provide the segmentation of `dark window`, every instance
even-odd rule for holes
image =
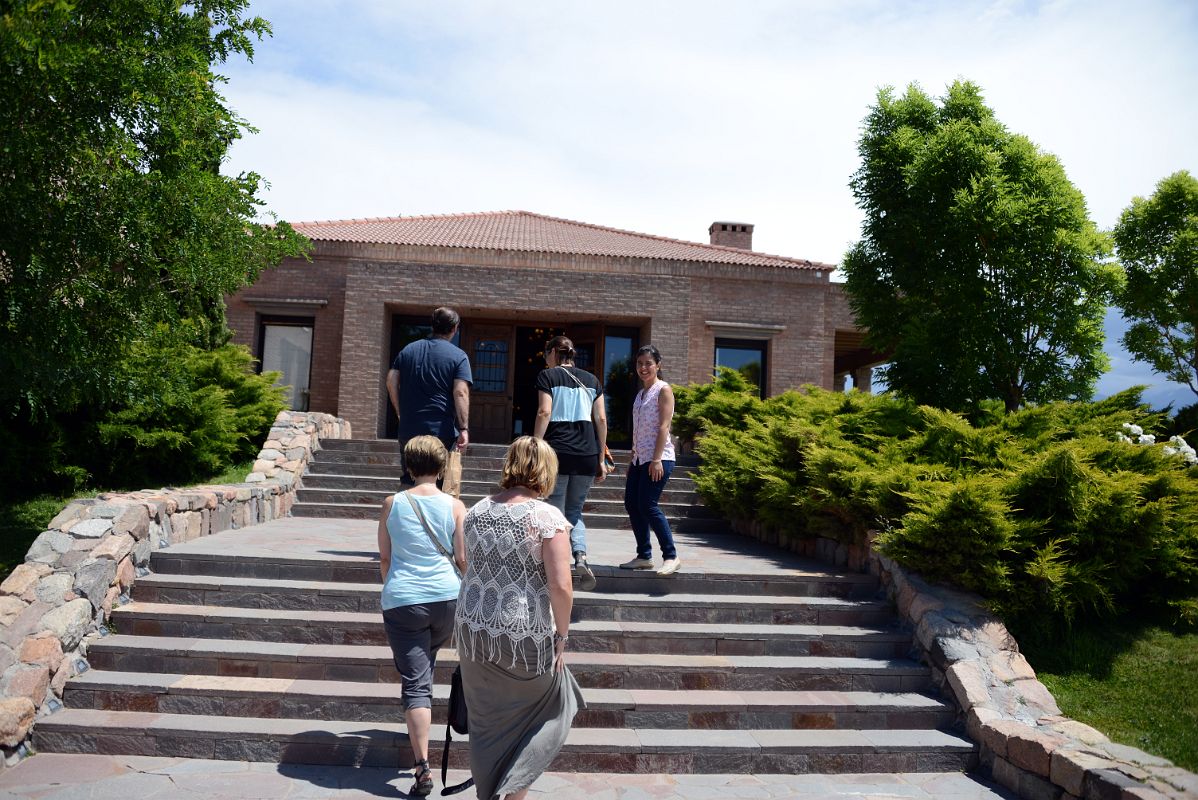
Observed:
[[[508,359],[509,352],[507,338],[503,339],[480,339],[476,341],[471,361],[473,379],[472,391],[486,393],[504,393],[507,387]]]
[[[766,354],[767,342],[759,340],[727,339],[717,338],[715,342],[715,367],[729,367],[742,373],[748,382],[757,386],[761,397],[765,398]]]
[[[631,440],[631,414],[632,400],[638,388],[638,383],[633,365],[633,355],[638,346],[639,334],[635,329],[613,328],[607,328],[604,340],[604,362],[602,375],[608,424],[608,442],[611,446],[627,447]]]

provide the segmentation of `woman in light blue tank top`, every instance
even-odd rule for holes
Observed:
[[[433,435],[410,438],[404,448],[404,463],[415,484],[411,489],[396,494],[383,501],[378,528],[384,626],[402,684],[401,699],[414,760],[415,782],[408,795],[427,796],[434,786],[427,760],[433,674],[437,652],[451,640],[461,573],[466,567],[463,528],[466,511],[461,501],[440,491],[435,485],[449,457],[443,443]]]

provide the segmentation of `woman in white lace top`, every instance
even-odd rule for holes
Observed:
[[[465,533],[468,567],[459,596],[455,621],[455,636],[470,721],[470,763],[479,798],[505,797],[518,800],[548,767],[564,743],[577,709],[583,705],[580,689],[564,662],[572,602],[569,525],[560,511],[539,499],[552,491],[557,469],[556,454],[545,441],[524,435],[513,442],[506,456],[500,492],[477,503],[466,515]]]

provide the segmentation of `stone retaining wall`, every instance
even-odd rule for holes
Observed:
[[[85,668],[88,642],[107,635],[112,606],[125,602],[137,577],[146,573],[153,550],[229,529],[238,529],[288,515],[305,466],[323,438],[351,438],[349,423],[325,413],[280,412],[244,484],[110,493],[71,502],[34,541],[25,558],[0,585],[0,745],[6,766],[16,762],[28,752],[28,740],[37,717],[60,709],[63,688],[67,680]]]
[[[850,545],[824,538],[788,537],[757,522],[736,522],[737,532],[852,571],[868,571],[877,576],[905,623],[910,626],[919,658],[931,668],[934,681],[944,696],[955,701],[968,736],[980,745],[980,763],[995,781],[1023,797],[1035,800],[1163,800],[1167,798],[1198,798],[1198,776],[1139,749],[1111,742],[1098,730],[1062,715],[1053,697],[1020,652],[1016,641],[999,619],[987,610],[979,596],[928,583],[874,550],[872,532],[864,544]]]

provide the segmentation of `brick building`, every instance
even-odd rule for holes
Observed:
[[[854,373],[854,384],[868,386],[869,365],[880,360],[864,348],[840,286],[829,282],[831,265],[752,252],[753,225],[717,221],[709,227],[710,244],[692,243],[516,211],[507,212],[302,223],[293,226],[314,241],[311,261],[289,259],[228,300],[228,319],[237,341],[250,347],[266,368],[282,370],[295,408],[328,412],[349,419],[357,436],[391,436],[396,428],[383,383],[391,359],[405,343],[425,334],[432,308],[450,304],[463,316],[459,345],[470,355],[475,379],[472,395],[471,440],[502,443],[531,428],[537,399],[533,384],[545,340],[560,332],[571,336],[579,352],[577,363],[604,380],[616,444],[626,431],[629,400],[634,386],[629,357],[641,344],[654,343],[663,354],[663,377],[677,383],[707,381],[718,363],[740,369],[768,395],[809,383],[833,389]]]

